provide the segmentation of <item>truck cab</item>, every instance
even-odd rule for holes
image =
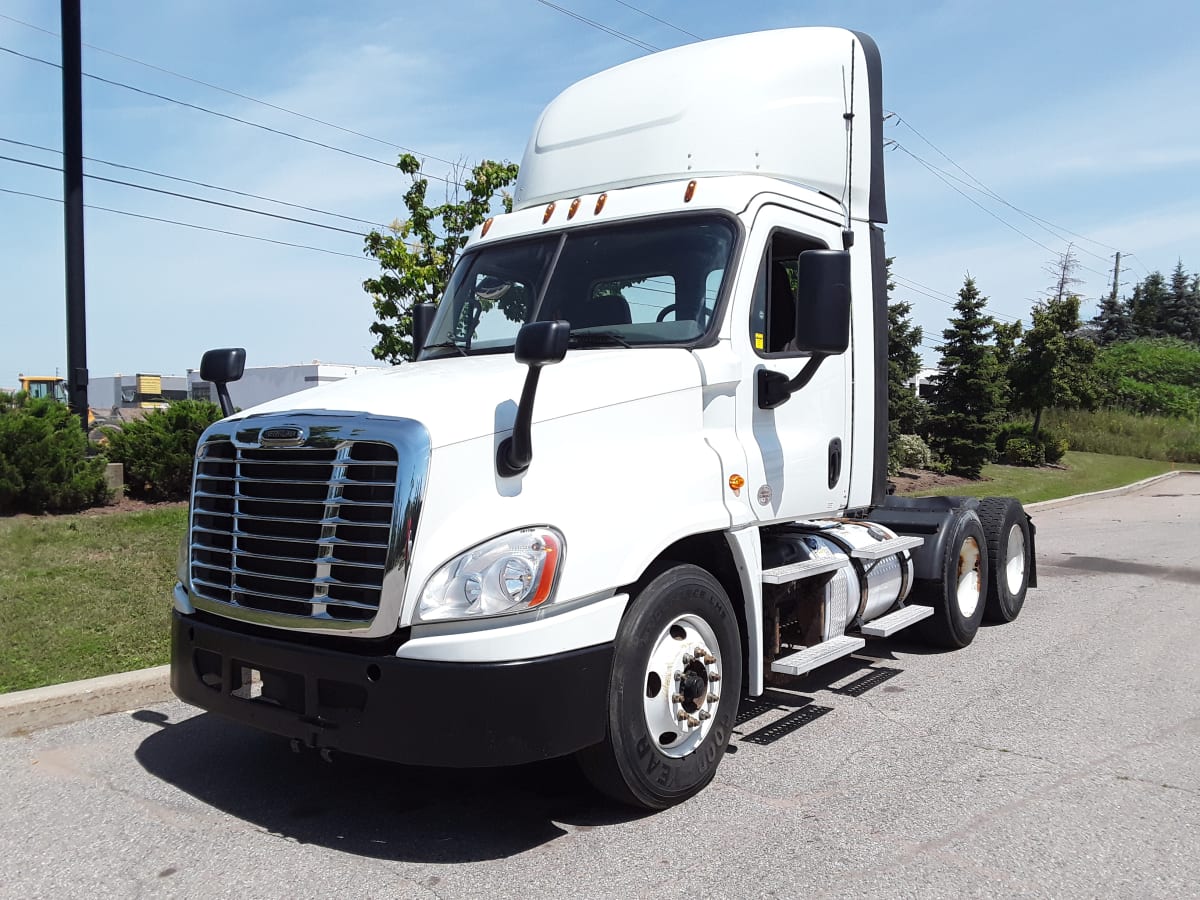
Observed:
[[[571,85],[542,112],[524,154],[512,213],[489,218],[471,238],[437,307],[417,314],[415,363],[304,392],[230,416],[208,429],[198,445],[189,527],[173,596],[172,687],[183,700],[288,737],[295,745],[429,765],[489,767],[576,753],[590,780],[616,800],[658,809],[692,796],[710,781],[733,731],[740,700],[912,625],[943,646],[967,645],[984,615],[1014,619],[1034,578],[1032,526],[1015,500],[896,501],[886,494],[886,317],[881,59],[869,36],[833,28],[803,28],[715,39],[647,56]],[[245,359],[226,349],[206,357],[203,376],[225,392]]]

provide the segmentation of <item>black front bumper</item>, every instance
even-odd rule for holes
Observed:
[[[497,663],[449,663],[356,654],[239,633],[173,611],[171,687],[185,702],[316,748],[326,748],[409,764],[454,767],[513,765],[565,755],[603,740],[606,730],[608,685],[613,648],[611,643],[529,660]],[[251,680],[250,670],[258,671],[260,678]]]

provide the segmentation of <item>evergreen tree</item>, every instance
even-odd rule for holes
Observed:
[[[1125,300],[1110,295],[1100,302],[1098,313],[1092,320],[1095,330],[1096,341],[1101,347],[1130,340],[1135,336],[1129,303]]]
[[[988,341],[995,325],[993,319],[984,312],[988,300],[979,293],[973,279],[968,274],[955,304],[955,315],[942,335],[940,374],[934,381],[930,427],[933,445],[947,462],[952,473],[977,478],[982,467],[993,455],[995,437],[1002,415],[1001,380],[995,349]]]
[[[1194,329],[1195,312],[1193,309],[1191,285],[1181,259],[1172,273],[1169,289],[1164,294],[1158,317],[1158,326],[1163,336],[1178,338],[1185,341],[1196,341],[1200,336]]]
[[[993,334],[996,359],[1001,386],[1000,395],[1005,413],[1013,404],[1013,399],[1009,372],[1016,353],[1016,348],[1024,333],[1021,320],[1006,324],[996,321],[993,325]]]
[[[889,297],[888,314],[888,350],[889,458],[894,450],[899,435],[916,433],[920,430],[925,408],[924,402],[919,399],[915,390],[906,385],[920,372],[922,361],[917,349],[923,337],[922,329],[911,322],[911,303],[906,301],[892,301],[891,296],[895,286],[891,271],[893,259],[889,257],[886,261],[887,287]]]
[[[1037,438],[1040,428],[1042,412],[1051,407],[1071,408],[1090,407],[1094,404],[1096,388],[1092,367],[1096,352],[1096,345],[1080,334],[1079,296],[1068,294],[1060,299],[1052,298],[1036,305],[1031,312],[1032,327],[1026,332],[1010,367],[1010,377],[1015,405],[1034,414],[1033,437]]]
[[[1162,316],[1161,311],[1165,303],[1168,290],[1162,273],[1155,271],[1149,275],[1135,286],[1130,302],[1130,310],[1134,334],[1138,337],[1164,337],[1161,327]]]

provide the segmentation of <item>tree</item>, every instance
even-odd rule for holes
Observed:
[[[450,181],[450,193],[442,204],[430,208],[426,202],[428,179],[419,176],[421,163],[413,154],[401,154],[397,167],[413,179],[404,199],[409,219],[393,223],[388,234],[373,230],[365,239],[365,254],[378,260],[383,273],[362,283],[370,297],[378,320],[369,327],[378,340],[372,350],[374,357],[395,364],[412,357],[412,305],[440,300],[459,254],[471,232],[491,215],[497,200],[506,213],[512,209],[512,199],[504,189],[515,181],[519,169],[516,164],[486,160],[473,167],[470,175],[460,186],[461,168],[454,169]]]
[[[1032,437],[1037,438],[1040,429],[1042,413],[1046,408],[1057,407],[1067,408],[1092,407],[1097,392],[1093,367],[1096,351],[1096,345],[1078,332],[1081,324],[1079,319],[1080,297],[1069,293],[1060,299],[1055,297],[1035,305],[1031,313],[1031,328],[1025,333],[1009,371],[1015,405],[1034,414]]]
[[[951,473],[977,478],[982,467],[993,455],[995,437],[1002,416],[1001,379],[995,350],[989,341],[995,321],[984,312],[988,300],[979,293],[973,279],[968,274],[955,304],[955,315],[942,335],[940,374],[934,379],[930,425],[932,443],[948,464]]]
[[[920,372],[922,361],[917,349],[923,337],[922,327],[913,325],[911,319],[912,303],[905,301],[894,301],[890,299],[895,286],[891,272],[893,257],[885,260],[888,297],[888,400],[889,460],[900,434],[914,434],[920,431],[925,409],[924,404],[907,384]]]
[[[1098,313],[1092,320],[1095,330],[1096,341],[1101,346],[1109,346],[1113,344],[1130,340],[1135,336],[1129,304],[1126,300],[1111,295],[1100,302]]]
[[[1136,337],[1159,337],[1164,336],[1161,326],[1162,316],[1161,310],[1165,304],[1168,291],[1163,275],[1155,270],[1135,286],[1130,302],[1132,324]]]
[[[1002,407],[1005,411],[1012,405],[1013,398],[1009,371],[1016,354],[1016,349],[1024,333],[1020,319],[1010,323],[993,322],[993,335],[995,354],[1000,381],[1000,392]]]
[[[1159,311],[1157,324],[1163,336],[1172,337],[1191,342],[1200,340],[1195,302],[1188,276],[1184,269],[1181,259],[1172,273],[1169,290],[1165,292]]]

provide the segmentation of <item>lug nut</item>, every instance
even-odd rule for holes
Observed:
[[[673,676],[675,682],[682,682],[682,672],[676,671]]]
[[[709,682],[718,682],[720,679],[720,674],[715,672],[709,674]]]
[[[681,693],[674,693],[671,698],[672,701],[676,703],[683,703],[685,699],[684,695]]]
[[[694,658],[702,658],[707,655],[708,651],[702,647],[697,647],[694,651]]]
[[[713,704],[718,703],[720,698],[717,694],[710,693],[707,698],[708,702]]]
[[[711,717],[710,713],[704,710],[700,710],[697,714],[698,720],[706,720]]]
[[[707,664],[711,664],[715,663],[715,656],[710,653],[706,653],[703,658],[703,662]]]
[[[686,720],[688,725],[692,727],[698,727],[700,723],[698,719],[694,717],[689,715]]]
[[[681,721],[685,721],[690,718],[689,714],[683,710],[679,710],[677,713],[677,720]]]

